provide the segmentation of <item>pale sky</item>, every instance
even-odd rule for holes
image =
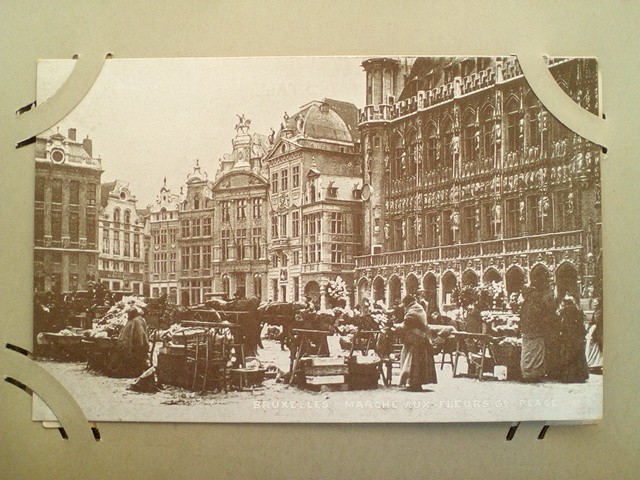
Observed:
[[[68,128],[76,127],[79,140],[88,134],[93,141],[93,155],[102,157],[103,182],[119,179],[129,182],[132,193],[138,197],[138,208],[144,208],[155,199],[165,176],[169,187],[177,193],[198,158],[211,179],[215,175],[220,157],[232,151],[231,140],[235,134],[236,114],[243,114],[252,121],[250,133],[269,134],[271,126],[277,133],[285,111],[292,116],[303,104],[326,97],[354,103],[358,108],[363,108],[365,93],[365,74],[360,65],[365,57],[273,57],[265,58],[143,59],[108,59],[97,80],[87,95],[71,113],[57,125],[66,137]],[[68,76],[74,65],[74,60],[43,60],[38,63],[38,104],[50,97]]]

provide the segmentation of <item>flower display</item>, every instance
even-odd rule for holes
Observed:
[[[346,283],[341,276],[337,276],[335,280],[330,280],[327,285],[326,290],[327,297],[331,305],[335,307],[345,307],[347,302],[348,296],[348,292]]]

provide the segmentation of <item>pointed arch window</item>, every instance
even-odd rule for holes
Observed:
[[[463,119],[463,129],[462,133],[463,139],[463,159],[465,162],[474,161],[478,159],[480,151],[480,142],[478,129],[475,116],[472,112],[468,112]]]

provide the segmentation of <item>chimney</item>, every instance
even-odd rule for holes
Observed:
[[[74,128],[69,128],[68,131],[68,139],[72,141],[76,141],[76,129]]]
[[[92,141],[89,137],[88,134],[87,136],[83,141],[83,147],[84,149],[91,158],[92,156]],[[75,129],[74,131],[74,138],[75,136]]]

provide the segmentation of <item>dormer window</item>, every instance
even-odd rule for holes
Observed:
[[[333,198],[337,198],[338,189],[339,188],[333,185],[329,185],[327,189],[327,193],[328,197]]]

